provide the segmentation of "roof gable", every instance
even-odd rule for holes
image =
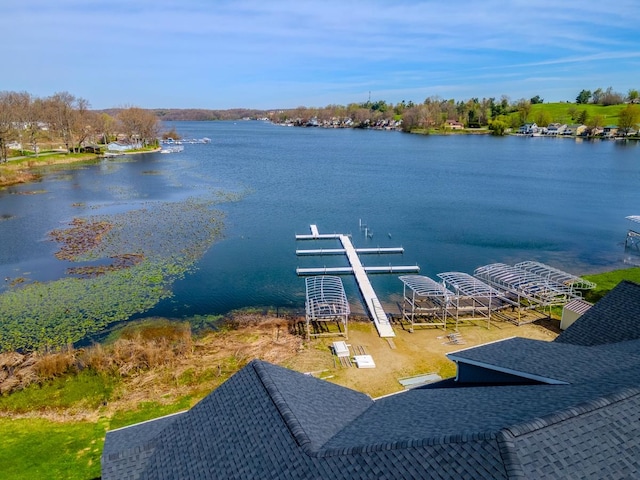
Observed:
[[[324,443],[373,404],[371,398],[364,394],[301,374],[264,362],[253,362],[253,366],[270,396],[299,445],[312,451],[319,449]]]
[[[621,342],[631,340],[640,339],[640,285],[629,281],[622,281],[570,326],[556,338],[555,342],[579,345],[590,346]]]

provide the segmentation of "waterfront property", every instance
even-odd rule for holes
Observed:
[[[297,268],[297,275],[309,275],[333,273],[353,273],[370,317],[373,321],[381,337],[394,337],[395,335],[388,316],[385,312],[367,276],[367,272],[386,273],[413,271],[420,271],[418,266],[375,266],[365,267],[360,260],[359,253],[395,253],[401,249],[394,248],[386,249],[355,249],[348,235],[340,234],[320,234],[316,225],[310,225],[311,235],[296,235],[296,240],[313,240],[338,239],[344,248],[331,250],[327,253],[345,253],[351,266],[342,267]],[[295,253],[304,255],[315,254],[321,255],[325,252],[322,248],[318,250],[299,250]]]
[[[306,233],[310,218],[348,234],[356,248],[403,247],[402,261],[397,255],[359,254],[364,265],[387,266],[389,262],[420,266],[420,273],[437,280],[439,271],[469,272],[486,263],[514,264],[529,258],[578,274],[621,268],[634,251],[622,249],[629,206],[639,204],[640,142],[578,141],[534,141],[523,136],[495,137],[483,135],[424,136],[362,130],[281,128],[264,122],[180,122],[171,125],[186,138],[211,138],[211,144],[184,144],[184,152],[171,155],[156,153],[102,159],[83,168],[47,169],[37,184],[15,185],[0,192],[0,240],[4,247],[0,253],[1,292],[24,295],[24,308],[11,319],[24,332],[27,324],[32,332],[53,332],[62,321],[75,328],[88,324],[85,312],[117,312],[120,320],[143,315],[186,319],[196,315],[221,315],[244,306],[304,312],[304,283],[293,272],[296,268],[347,265],[345,254],[298,257],[292,254],[293,232]],[[142,240],[156,253],[146,258],[155,263],[157,253],[174,249],[175,241],[199,237],[207,223],[193,220],[192,214],[154,215],[153,225],[139,224],[148,211],[160,211],[173,203],[172,212],[199,210],[202,200],[215,202],[228,219],[219,240],[165,291],[171,296],[132,311],[121,307],[122,294],[80,295],[72,315],[54,316],[70,306],[60,295],[38,296],[39,302],[28,301],[27,290],[12,285],[70,290],[57,281],[68,281],[70,267],[93,266],[94,254],[70,265],[57,259],[47,233],[75,219],[121,223],[124,241],[112,242],[104,257],[138,252]],[[396,275],[368,275],[386,314],[399,315],[398,299],[403,290]],[[361,296],[353,275],[341,276],[349,300]],[[357,234],[358,218],[367,218],[376,235]],[[341,247],[338,240],[303,242],[310,247]],[[358,302],[351,303],[352,315],[367,314]],[[78,287],[113,276],[104,274],[103,279],[76,279]],[[135,307],[142,292],[134,292],[130,306]],[[18,305],[7,295],[7,304]],[[169,241],[167,234],[181,238]]]
[[[473,479],[574,478],[636,478],[640,473],[640,434],[637,421],[640,409],[640,284],[623,281],[552,342],[513,338],[451,353],[448,357],[457,364],[457,378],[407,390],[398,394],[374,400],[361,393],[260,361],[256,359],[187,412],[108,432],[102,457],[102,479],[107,480],[129,477],[143,479],[247,478],[264,479],[307,478],[366,479],[374,478]]]

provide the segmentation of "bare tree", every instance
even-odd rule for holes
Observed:
[[[612,105],[616,105],[624,103],[624,97],[622,94],[613,91],[612,87],[608,87],[604,93],[600,97],[598,103],[605,106]]]
[[[74,147],[74,151],[80,151],[85,142],[93,133],[94,118],[97,114],[89,110],[89,102],[82,98],[77,98],[75,104],[75,113],[73,117],[72,129],[74,133],[74,138],[75,142]]]
[[[25,116],[25,131],[28,143],[37,158],[39,151],[38,142],[42,136],[42,121],[44,113],[44,104],[42,100],[38,98],[34,98],[30,97],[27,109]]]
[[[0,162],[5,163],[8,158],[8,145],[16,136],[17,118],[17,106],[19,102],[19,95],[15,92],[4,91],[0,93]]]
[[[67,154],[70,152],[74,144],[73,131],[75,116],[75,109],[76,97],[67,92],[58,92],[45,100],[45,115],[50,127],[62,140],[65,146]]]
[[[155,143],[159,134],[158,118],[150,111],[135,107],[130,107],[123,110],[118,113],[118,119],[125,135],[132,144],[138,144],[141,146],[147,146]]]

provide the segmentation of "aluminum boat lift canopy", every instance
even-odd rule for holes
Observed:
[[[576,295],[580,295],[579,290],[590,290],[596,287],[595,283],[539,262],[531,261],[526,261],[515,264],[515,267],[538,275],[558,284],[565,285],[575,291]]]
[[[410,332],[413,332],[415,326],[432,326],[446,328],[447,318],[450,314],[449,308],[455,295],[454,293],[447,289],[443,282],[437,282],[429,277],[418,275],[405,275],[398,278],[403,282],[403,300],[402,313],[403,319],[410,323]]]
[[[633,248],[640,251],[640,215],[633,215],[624,217],[632,223],[632,227],[633,228],[629,228],[625,242],[625,248]],[[633,224],[639,224],[637,227]]]
[[[305,301],[307,338],[322,336],[337,335],[348,336],[348,317],[350,313],[350,309],[341,279],[335,276],[317,276],[306,278],[306,303]],[[338,333],[330,333],[327,322],[336,322],[338,326]]]
[[[563,305],[574,298],[581,296],[569,286],[524,269],[500,263],[494,263],[477,268],[474,272],[475,277],[496,288],[504,291],[517,300],[518,304],[534,308],[538,306],[545,307],[555,305]]]
[[[454,293],[452,308],[455,313],[456,327],[457,328],[461,313],[468,315],[466,319],[487,319],[487,326],[489,329],[491,316],[492,312],[515,304],[507,298],[498,290],[476,278],[466,273],[460,272],[445,272],[437,274]]]
[[[359,257],[359,249],[354,248],[350,236],[343,234],[320,234],[317,225],[310,225],[311,235],[296,235],[296,240],[309,240],[332,239],[339,240],[342,245],[342,249],[331,249],[329,254],[345,254],[351,266],[345,267],[296,268],[297,275],[319,275],[331,273],[336,274],[353,274],[360,291],[365,306],[370,317],[373,321],[380,336],[386,338],[395,336],[391,323],[369,280],[367,273],[419,272],[419,266],[381,266],[365,267]],[[320,255],[325,253],[324,248],[314,250],[297,250],[296,255]],[[378,249],[374,252],[368,250],[360,253],[401,253],[401,247],[382,250]]]

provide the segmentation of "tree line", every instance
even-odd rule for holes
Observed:
[[[90,145],[106,144],[115,139],[142,146],[154,145],[158,140],[161,120],[224,120],[244,118],[267,118],[276,123],[364,128],[398,128],[406,132],[417,131],[445,130],[455,125],[470,128],[486,127],[498,136],[533,119],[540,127],[555,121],[547,110],[538,110],[534,118],[530,118],[533,105],[545,102],[539,95],[527,99],[522,98],[512,102],[508,96],[459,100],[430,96],[420,103],[402,101],[395,104],[382,100],[344,105],[330,105],[319,108],[301,106],[293,109],[265,111],[249,109],[216,110],[194,109],[146,109],[131,107],[98,111],[90,110],[89,101],[66,92],[59,92],[45,98],[36,97],[26,92],[2,91],[0,95],[0,162],[7,161],[9,144],[16,141],[23,151],[29,150],[37,155],[41,143],[61,142],[67,152],[78,152]],[[604,126],[604,117],[597,115],[590,116],[586,109],[579,110],[579,105],[594,104],[603,106],[628,103],[619,118],[622,129],[629,131],[636,127],[640,114],[636,105],[640,100],[639,91],[631,88],[625,96],[609,87],[607,89],[581,90],[576,98],[576,104],[569,104],[568,112],[572,120],[587,125],[593,130]]]
[[[63,145],[66,152],[73,153],[82,151],[91,145],[106,144],[113,140],[117,139],[143,147],[156,144],[159,132],[159,118],[150,111],[136,107],[120,108],[115,116],[91,110],[89,102],[85,99],[77,97],[67,92],[60,92],[42,99],[26,92],[2,91],[0,95],[0,163],[7,161],[9,145],[16,141],[23,153],[28,150],[37,156],[41,145],[58,142]]]
[[[416,131],[445,130],[456,124],[469,128],[486,127],[495,134],[502,135],[509,129],[517,128],[530,120],[534,121],[540,126],[547,126],[555,120],[547,110],[538,110],[532,119],[532,106],[544,103],[544,99],[537,95],[528,99],[522,98],[512,102],[508,96],[504,95],[497,99],[493,97],[480,99],[476,98],[460,101],[433,96],[426,98],[423,103],[401,102],[394,105],[381,100],[375,102],[353,103],[346,106],[332,105],[322,108],[299,107],[270,114],[271,121],[301,125],[345,126],[367,128],[384,128],[392,125],[407,132]],[[640,118],[640,113],[634,104],[638,103],[639,99],[638,91],[631,88],[626,96],[614,91],[611,86],[605,90],[599,88],[594,91],[582,90],[575,101],[577,105],[589,103],[603,106],[628,103],[628,107],[621,112],[620,119],[627,131],[632,129]],[[597,115],[589,116],[587,109],[579,110],[575,104],[569,104],[567,111],[572,120],[584,124],[590,123],[590,128],[594,130],[603,126],[605,117]]]

